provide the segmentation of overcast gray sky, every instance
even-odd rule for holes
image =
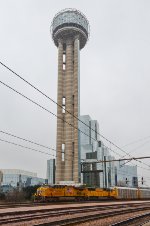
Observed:
[[[89,21],[91,29],[90,40],[81,52],[81,61],[80,65],[81,69],[81,114],[88,114],[94,119],[98,120],[101,133],[121,147],[135,140],[141,139],[150,135],[150,104],[149,100],[150,94],[150,12],[150,0],[144,0],[57,0],[53,1],[49,0],[0,0],[0,60],[51,97],[56,100],[57,82],[57,50],[51,38],[50,31],[50,24],[55,14],[59,11],[65,8],[76,8],[85,14]],[[40,143],[55,148],[56,134],[56,118],[50,115],[24,99],[7,88],[0,84],[0,129]],[[39,176],[45,177],[46,173],[46,161],[49,157],[45,155],[0,142],[0,168],[17,168],[37,172]],[[0,80],[5,82],[54,112],[56,112],[56,106],[52,103],[40,95],[0,65]],[[142,146],[132,153],[135,156],[145,156],[150,154],[150,138],[124,148],[128,152],[140,146]],[[31,147],[36,147],[4,135],[0,134],[0,138],[19,143]],[[147,177],[146,184],[150,183],[149,171],[143,170],[139,168],[139,174]],[[143,160],[148,164],[150,160]],[[138,164],[141,166],[147,168],[146,166]]]

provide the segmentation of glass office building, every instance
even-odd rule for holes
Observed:
[[[55,184],[55,159],[50,159],[48,160],[47,161],[47,177],[46,177],[48,181],[48,184],[52,185]]]
[[[131,166],[123,163],[122,161],[121,164],[117,162],[111,162],[93,163],[97,161],[114,160],[115,158],[110,151],[104,144],[101,140],[99,134],[99,125],[97,121],[98,120],[92,120],[90,116],[89,115],[85,115],[80,117],[80,120],[84,122],[84,124],[80,122],[80,130],[84,132],[79,134],[81,134],[81,157],[82,167],[81,178],[81,182],[90,186],[94,186],[98,187],[105,188],[116,186],[138,187],[137,166]],[[90,164],[86,164],[85,162],[91,162]]]
[[[18,169],[0,169],[1,172],[3,173],[2,186],[7,185],[14,187],[17,187],[19,182],[24,187],[29,186],[40,185],[45,183],[45,179],[37,177],[37,173],[35,173]]]

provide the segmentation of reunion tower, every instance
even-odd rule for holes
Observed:
[[[78,128],[79,122],[77,118],[81,117],[80,116],[80,51],[85,45],[88,39],[89,33],[89,23],[85,16],[82,13],[75,9],[66,9],[59,12],[54,18],[52,22],[51,30],[53,39],[55,44],[58,48],[58,77],[57,100],[58,105],[57,110],[57,139],[56,168],[56,183],[59,183],[61,181],[72,181],[75,183],[79,183],[79,163],[80,155],[79,151],[80,147],[79,141],[80,141]],[[62,106],[63,108],[59,107]]]

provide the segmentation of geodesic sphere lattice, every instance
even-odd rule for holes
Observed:
[[[52,37],[56,46],[58,46],[58,40],[61,39],[65,42],[68,38],[74,38],[78,35],[79,36],[80,44],[80,49],[82,49],[85,45],[89,37],[89,23],[85,16],[82,13],[75,9],[66,9],[64,10],[59,12],[54,18],[52,22],[51,29]]]

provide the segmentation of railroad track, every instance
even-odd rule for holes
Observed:
[[[137,215],[137,216],[130,218],[129,218],[126,220],[115,223],[110,226],[118,226],[133,225],[137,225],[137,222],[139,226],[141,226],[145,224],[146,222],[150,221],[150,211],[149,213]],[[140,221],[142,220],[142,222],[138,222]]]
[[[0,205],[0,209],[13,208],[23,207],[27,207],[42,206],[54,205],[67,204],[71,204],[74,202],[63,202],[59,203],[61,202],[56,202],[42,203],[37,203],[39,202],[35,203],[33,202],[31,203],[11,203],[5,204],[7,203],[1,204]],[[80,203],[79,201],[78,203]]]
[[[138,210],[123,210],[123,213],[121,209],[121,211],[115,211],[107,213],[103,213],[91,214],[83,216],[73,218],[69,219],[58,220],[57,222],[57,220],[53,222],[34,224],[34,226],[64,226],[79,225],[80,223],[84,223],[88,221],[98,220],[100,219],[104,219],[116,216],[119,216],[125,214],[133,212],[132,213],[143,210],[145,209],[141,208]],[[126,223],[123,225],[127,225],[127,221]],[[118,224],[115,225],[118,226]]]
[[[141,206],[141,204],[126,204],[122,205],[120,204],[116,206],[113,205],[109,206],[96,206],[86,207],[85,209],[85,206],[81,207],[67,208],[60,208],[48,210],[44,209],[40,210],[19,211],[19,212],[2,213],[0,215],[0,225],[6,225],[8,224],[15,225],[15,223],[31,222],[32,221],[50,218],[50,222],[45,223],[31,224],[34,225],[56,225],[73,225],[73,224],[85,222],[91,220],[101,219],[112,216],[119,215],[124,213],[128,213],[135,212],[143,210],[150,210],[150,206],[147,204]],[[58,218],[62,216],[66,218],[64,219],[60,219]]]
[[[0,205],[0,209],[9,208],[25,207],[28,207],[41,206],[55,205],[66,204],[64,205],[69,204],[74,204],[85,203],[89,203],[94,201],[76,201],[78,202],[72,201],[60,201],[58,202],[50,202],[44,203],[38,202],[22,203],[1,203]],[[95,204],[97,202],[101,202],[99,201],[95,201],[94,199]],[[104,202],[103,200],[101,203]]]
[[[93,200],[89,201],[80,201],[74,202],[76,201],[71,201],[53,202],[41,203],[37,202],[21,203],[0,203],[0,209],[9,208],[25,207],[43,206],[55,205],[59,205],[62,204],[60,205],[72,204],[93,203],[93,202],[95,203],[99,203],[104,204],[102,203],[107,203],[107,201],[98,201]],[[121,206],[122,205],[122,201],[118,200],[115,201],[118,203],[117,205],[119,205],[119,201]],[[109,203],[112,203],[113,205],[114,199],[112,202],[110,200]],[[133,204],[135,205],[134,202]]]
[[[1,202],[0,207],[0,209],[11,208],[23,207],[38,206],[45,206],[50,204],[46,203],[4,203],[2,204]]]
[[[0,203],[0,209],[9,208],[27,207],[42,206],[56,205],[65,204],[63,205],[69,204],[73,204],[88,203],[102,203],[100,204],[105,203],[107,203],[108,200],[106,201],[107,200],[103,201],[105,200],[102,201],[98,200],[100,201],[94,200],[86,201],[82,200],[84,201],[76,201],[78,202],[72,201],[67,201],[63,202],[65,201],[53,202],[43,203],[35,202],[25,203],[27,202],[23,203]],[[121,202],[123,201],[119,200],[116,200],[118,203],[119,201],[121,206],[122,205]],[[109,200],[110,204],[112,202],[113,204],[114,200]]]

